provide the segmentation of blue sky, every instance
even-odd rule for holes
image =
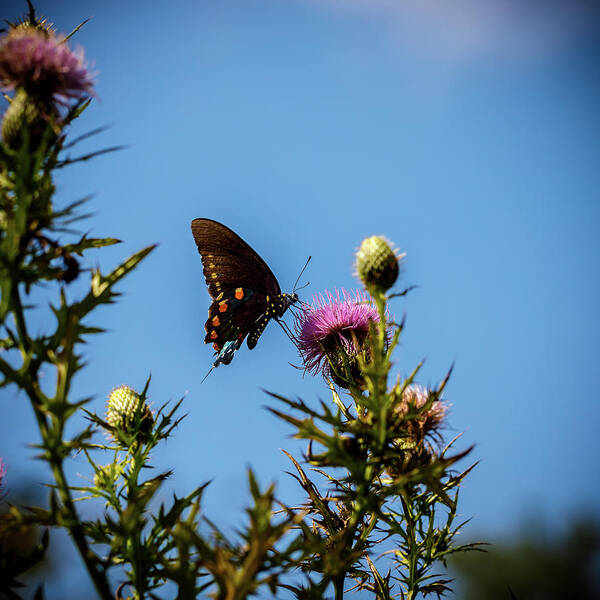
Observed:
[[[205,512],[219,523],[239,524],[247,497],[244,469],[252,464],[263,483],[276,480],[283,499],[300,498],[281,448],[300,450],[287,427],[262,409],[268,400],[261,388],[314,400],[328,395],[323,383],[288,366],[299,361],[293,347],[276,325],[270,325],[254,351],[241,350],[231,365],[219,368],[200,386],[213,354],[201,341],[209,301],[189,224],[194,217],[209,217],[225,223],[247,240],[266,260],[288,292],[308,255],[312,256],[304,298],[327,289],[358,287],[353,275],[353,250],[367,235],[384,234],[407,254],[401,285],[419,285],[406,299],[396,300],[391,311],[408,319],[394,369],[405,376],[424,357],[421,384],[435,384],[454,361],[456,365],[446,398],[452,404],[449,435],[464,431],[464,445],[477,444],[472,456],[481,462],[464,486],[461,513],[474,517],[469,532],[493,537],[516,528],[528,514],[543,515],[559,527],[564,516],[586,508],[597,513],[599,400],[597,390],[599,177],[600,143],[598,17],[588,4],[459,0],[451,12],[440,2],[298,0],[225,2],[135,3],[38,1],[37,6],[64,32],[86,17],[94,17],[76,37],[97,73],[97,100],[75,127],[78,133],[109,123],[111,129],[81,146],[81,151],[123,143],[127,149],[66,170],[58,180],[58,202],[65,203],[91,192],[94,215],[84,226],[94,235],[119,237],[125,243],[93,256],[105,270],[142,246],[158,241],[159,247],[121,287],[123,298],[98,314],[97,322],[111,329],[86,349],[89,366],[75,382],[77,395],[94,395],[98,413],[111,387],[124,383],[140,389],[151,371],[151,397],[155,405],[186,394],[187,419],[154,460],[162,468],[176,467],[170,489],[180,493],[211,478]],[[11,415],[0,422],[0,451],[12,476],[40,477],[40,465],[31,460],[34,423],[25,399],[1,390]],[[22,12],[24,3],[8,1],[3,16],[10,18]],[[76,461],[71,474],[85,473],[85,464]]]

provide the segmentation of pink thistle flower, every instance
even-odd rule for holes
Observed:
[[[1,499],[4,495],[5,480],[6,470],[5,466],[1,458],[0,459],[0,497]]]
[[[305,305],[295,321],[295,327],[297,334],[298,347],[307,371],[329,373],[330,359],[341,351],[348,355],[354,355],[360,352],[369,332],[369,325],[371,321],[378,323],[379,317],[376,307],[371,303],[368,295],[363,292],[357,292],[353,295],[342,289],[341,298],[338,290],[335,295],[326,290],[324,295],[313,296],[313,305]]]
[[[431,405],[427,410],[423,410],[429,399],[429,392],[424,388],[418,385],[410,385],[405,389],[399,402],[395,408],[396,415],[401,419],[405,419],[408,414],[415,415],[406,424],[410,435],[417,440],[422,440],[428,436],[437,437],[439,434],[439,430],[444,421],[447,411],[447,407],[441,400],[434,400]]]
[[[28,93],[49,101],[53,98],[62,102],[70,98],[80,98],[93,94],[93,83],[92,76],[85,67],[82,48],[75,53],[68,47],[63,37],[57,36],[52,33],[29,28],[24,30],[13,30],[0,41],[0,87],[6,90],[24,88]]]

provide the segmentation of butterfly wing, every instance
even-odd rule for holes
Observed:
[[[241,342],[248,333],[254,329],[267,309],[269,298],[278,297],[281,292],[276,278],[264,261],[250,246],[229,228],[213,220],[200,218],[192,221],[191,229],[203,263],[203,270],[210,295],[213,301],[209,309],[209,315],[206,325],[205,343],[212,343],[216,352],[221,352],[227,343],[231,341]]]
[[[209,219],[198,218],[193,220],[191,225],[192,233],[202,259],[204,273],[211,297],[215,299],[222,292],[240,287],[246,287],[273,296],[281,293],[280,287],[275,276],[261,257],[241,238],[225,225]]]

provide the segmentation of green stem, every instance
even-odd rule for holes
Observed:
[[[387,403],[387,377],[389,369],[389,365],[388,358],[386,354],[386,334],[388,325],[386,318],[386,296],[382,292],[376,291],[371,294],[375,301],[379,317],[379,325],[377,329],[376,344],[374,363],[377,367],[377,371],[374,380],[373,398],[376,404],[379,408],[378,421],[378,433],[377,438],[378,442],[377,451],[380,452],[383,448],[386,431],[387,420],[386,416],[388,408]]]
[[[43,441],[48,454],[46,458],[50,465],[57,487],[61,503],[62,519],[74,542],[94,583],[99,596],[105,600],[114,600],[105,573],[99,568],[98,559],[87,543],[83,526],[78,517],[63,468],[63,460],[60,450],[65,445],[62,438],[63,426],[62,418],[56,425],[59,429],[58,442],[55,436],[51,436],[51,431],[45,415],[40,408],[44,402],[44,398],[37,386],[30,383],[37,380],[37,368],[35,373],[29,373],[23,378],[26,384],[25,390],[29,396]],[[30,339],[27,333],[25,317],[18,287],[15,285],[15,291],[12,297],[12,311],[17,326],[19,341],[22,348],[27,350],[25,360],[29,360],[32,351],[30,347]]]
[[[31,344],[30,338],[27,332],[26,323],[20,295],[18,288],[18,285],[13,285],[11,292],[11,302],[13,306],[13,315],[15,320],[21,353],[24,361],[28,361]]]
[[[143,508],[137,511],[138,518],[136,521],[134,529],[128,533],[132,549],[129,558],[133,571],[133,575],[136,598],[140,599],[144,598],[147,588],[147,576],[145,567],[142,557],[142,538],[143,522],[142,520]],[[130,466],[131,470],[130,479],[127,484],[128,488],[128,506],[135,506],[139,501],[139,483],[138,478],[146,457],[136,443],[136,447],[131,449],[131,453]]]
[[[107,581],[105,573],[99,568],[97,556],[90,548],[85,537],[83,526],[79,520],[69,489],[62,466],[62,461],[54,462],[51,463],[52,470],[57,486],[63,509],[69,519],[66,526],[83,560],[87,570],[91,578],[100,597],[105,600],[113,600],[113,596]]]
[[[344,573],[334,578],[333,582],[334,586],[335,594],[335,600],[343,600],[344,592],[345,573]]]
[[[406,524],[406,542],[409,546],[409,571],[408,590],[407,600],[413,600],[418,595],[418,550],[416,536],[416,526],[413,513],[411,509],[410,502],[409,492],[403,492],[401,497]]]

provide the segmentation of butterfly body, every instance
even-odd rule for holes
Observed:
[[[260,319],[256,321],[253,327],[249,332],[247,340],[248,349],[252,350],[256,345],[270,319],[274,318],[277,319],[283,316],[289,306],[298,301],[298,295],[282,293],[273,297],[267,296],[264,299],[264,303],[267,307]]]
[[[195,219],[190,226],[202,260],[204,275],[212,301],[205,327],[206,332],[205,343],[212,343],[216,357],[213,366],[230,363],[234,355],[246,337],[248,349],[253,350],[270,319],[279,319],[298,298],[296,294],[282,294],[276,278],[261,257],[233,231],[218,222],[207,219]]]

